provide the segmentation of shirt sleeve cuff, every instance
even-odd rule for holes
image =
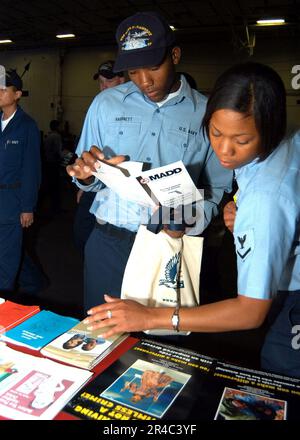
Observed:
[[[96,178],[95,179],[93,183],[89,185],[84,185],[79,182],[78,179],[73,177],[72,179],[75,184],[76,184],[78,188],[86,192],[90,192],[91,191],[96,192],[100,190],[100,189],[104,187],[104,185],[101,181]]]

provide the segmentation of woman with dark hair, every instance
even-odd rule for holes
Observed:
[[[159,328],[183,330],[197,332],[220,332],[252,329],[261,326],[269,312],[272,301],[275,297],[274,306],[280,306],[275,312],[273,324],[267,335],[262,352],[262,367],[275,372],[300,377],[300,352],[291,347],[293,326],[300,322],[300,139],[299,133],[289,140],[285,139],[286,119],[285,87],[278,74],[270,67],[257,63],[246,63],[229,68],[217,81],[208,102],[202,128],[209,138],[213,149],[222,166],[228,169],[234,169],[238,186],[237,208],[233,231],[237,256],[238,280],[238,293],[236,297],[192,308],[155,308],[145,307],[133,301],[121,300],[106,296],[106,304],[90,309],[88,321],[94,330],[106,326],[108,316],[113,329],[101,336],[106,337],[121,331],[136,331]]]
[[[209,129],[210,123],[214,113],[220,110],[231,110],[245,117],[252,117],[260,139],[260,143],[259,161],[263,160],[277,147],[278,147],[286,132],[286,94],[284,85],[279,75],[271,68],[263,64],[250,62],[234,66],[229,69],[218,78],[207,104],[205,115],[202,122],[202,126],[210,139]]]

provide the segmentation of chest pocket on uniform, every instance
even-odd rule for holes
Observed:
[[[168,130],[168,140],[172,146],[176,147],[180,150],[183,155],[185,151],[195,150],[197,147],[199,150],[199,146],[197,142],[198,136],[198,132],[195,130],[183,127],[177,128],[179,127],[175,127]]]
[[[20,149],[21,145],[20,146],[20,141],[17,140],[13,141],[9,140],[8,141],[4,141],[0,147],[0,159],[3,167],[16,168],[19,166],[19,163],[21,159]]]
[[[137,138],[140,134],[141,126],[141,122],[139,121],[133,122],[121,121],[123,122],[115,121],[117,122],[109,123],[108,125],[107,132],[110,138],[119,139],[119,141]]]

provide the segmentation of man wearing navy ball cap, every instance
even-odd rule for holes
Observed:
[[[80,189],[97,192],[91,211],[96,216],[96,223],[85,248],[85,310],[104,302],[104,293],[119,297],[125,268],[140,223],[147,224],[151,215],[150,211],[137,204],[121,198],[95,178],[92,173],[94,164],[105,147],[109,147],[116,155],[128,155],[132,161],[145,162],[149,168],[156,168],[179,160],[183,161],[196,185],[208,191],[204,205],[204,219],[202,227],[198,224],[197,233],[201,233],[218,211],[218,205],[225,191],[231,191],[232,174],[220,166],[207,140],[203,136],[200,127],[206,104],[206,98],[198,92],[190,87],[184,77],[176,74],[176,66],[180,63],[181,51],[175,40],[175,35],[164,18],[156,12],[138,12],[120,23],[116,33],[118,52],[114,67],[115,72],[127,70],[130,81],[126,83],[103,92],[96,97],[91,105],[85,120],[77,151],[79,157],[73,166],[68,166],[68,171]],[[174,232],[165,228],[167,234],[174,236]]]
[[[102,91],[108,88],[113,87],[114,87],[125,82],[125,79],[123,71],[119,72],[118,73],[114,72],[114,63],[112,60],[108,60],[99,65],[97,72],[94,74],[93,79],[99,81],[99,87],[100,91]]]

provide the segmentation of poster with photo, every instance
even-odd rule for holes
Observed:
[[[197,418],[199,411],[199,406],[202,402],[202,387],[212,368],[214,360],[213,359],[190,350],[162,343],[156,340],[146,339],[141,339],[114,363],[88,383],[63,409],[77,418],[89,420],[140,420],[144,421],[153,420],[185,420],[189,418]]]
[[[287,402],[282,400],[248,392],[237,389],[229,388],[225,387],[215,418],[215,420],[286,420]]]
[[[123,405],[124,404],[139,411],[142,411],[157,418],[161,418],[176,398],[191,377],[191,375],[172,369],[163,367],[139,359],[129,368],[109,387],[100,396],[106,398]]]

